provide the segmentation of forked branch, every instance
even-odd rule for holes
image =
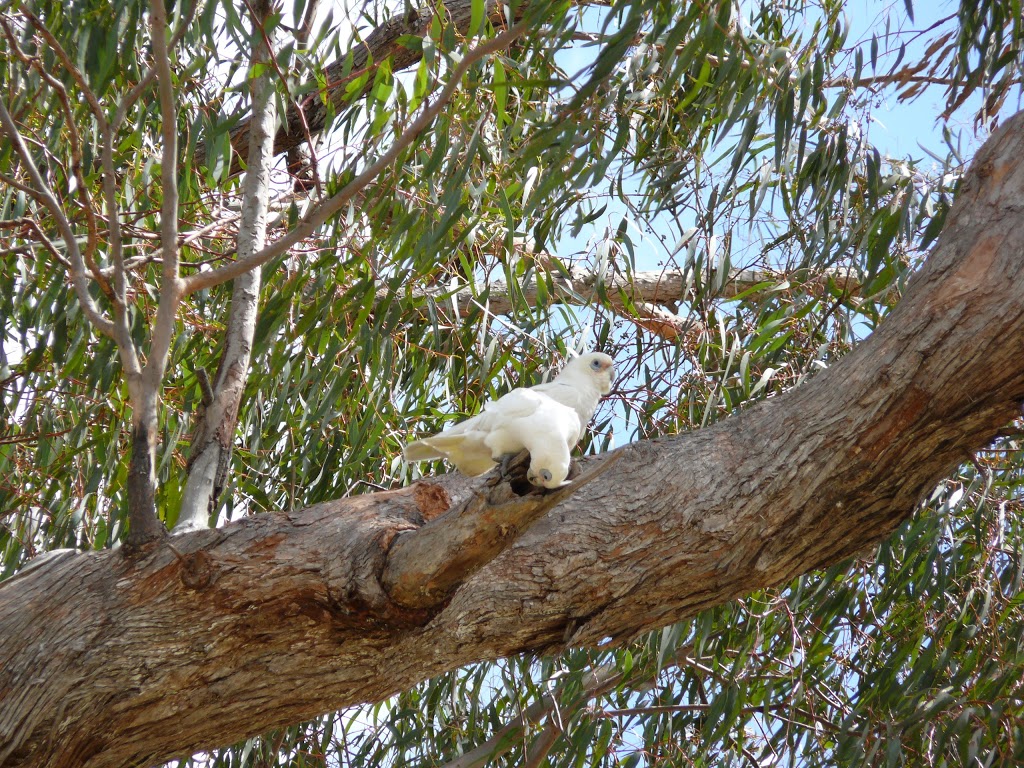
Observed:
[[[393,601],[405,608],[424,609],[436,606],[454,589],[483,565],[491,561],[537,519],[612,467],[622,454],[609,454],[595,467],[561,488],[549,492],[531,491],[523,478],[529,455],[525,451],[509,466],[507,474],[499,471],[484,488],[444,515],[428,522],[421,528],[400,533],[391,546],[381,581]]]

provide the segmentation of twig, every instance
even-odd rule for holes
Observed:
[[[156,67],[150,67],[140,79],[138,83],[126,94],[119,104],[111,124],[111,129],[116,132],[127,115],[130,109],[150,85],[157,74]],[[188,2],[186,6],[185,14],[181,19],[177,30],[167,44],[168,49],[173,50],[181,40],[189,27],[200,2]]]
[[[526,732],[527,728],[540,722],[554,711],[564,690],[560,687],[556,691],[547,693],[526,708],[515,718],[499,729],[486,741],[452,761],[445,764],[440,768],[482,768],[512,749],[518,741],[517,737]],[[591,671],[583,681],[582,688],[573,701],[562,706],[567,716],[571,716],[589,700],[615,688],[621,683],[623,676],[616,666],[608,664]]]
[[[56,261],[70,271],[72,267],[70,262],[60,254],[56,247],[44,232],[40,226],[35,220],[26,218],[25,225],[32,229],[37,239]]]
[[[20,2],[18,7],[22,15],[26,17],[56,55],[68,73],[77,85],[98,122],[101,131],[107,130],[109,126],[105,113],[96,96],[90,88],[86,79],[74,64],[59,42],[37,16],[31,12],[24,2]]]
[[[11,30],[5,21],[0,20],[0,24],[12,50],[25,66],[36,70],[43,81],[56,92],[69,131],[72,171],[86,216],[87,240],[84,255],[85,263],[105,295],[111,296],[111,288],[94,259],[98,238],[96,217],[92,201],[82,170],[82,143],[68,95],[64,85],[47,71],[37,57],[29,57],[18,45]],[[98,110],[98,104],[81,75],[74,67],[59,44],[37,18],[22,5],[21,10],[55,51],[72,77],[84,90],[88,102]],[[102,127],[106,122],[101,115],[99,120]]]

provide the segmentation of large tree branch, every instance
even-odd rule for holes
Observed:
[[[347,498],[288,514],[266,514],[174,539],[175,550],[159,542],[134,560],[110,551],[63,557],[13,578],[0,588],[0,762],[10,766],[151,764],[185,752],[220,745],[359,702],[376,701],[446,669],[525,651],[548,652],[569,646],[614,644],[752,591],[847,558],[888,535],[939,480],[1019,413],[1024,391],[1024,223],[1024,115],[1017,115],[986,143],[967,177],[934,252],[885,321],[847,357],[802,386],[698,432],[626,446],[615,466],[553,509],[453,589],[439,607],[410,610],[396,604],[380,581],[394,542],[478,490],[484,481],[449,475],[396,491]]]
[[[693,329],[693,320],[674,311],[675,304],[693,301],[696,291],[693,270],[670,269],[603,275],[575,266],[561,267],[545,275],[533,275],[513,290],[502,280],[488,281],[481,291],[468,287],[455,289],[441,285],[411,288],[413,297],[435,301],[444,306],[452,306],[453,297],[461,318],[479,311],[486,311],[493,315],[513,314],[517,306],[534,308],[562,304],[589,306],[597,300],[598,288],[602,286],[611,308],[663,338],[676,339],[684,336]],[[853,271],[837,267],[818,274],[784,274],[763,270],[748,269],[733,271],[714,297],[728,300],[759,289],[773,290],[786,280],[799,281],[805,290],[822,295],[833,289],[854,300],[864,298],[862,282]],[[894,289],[880,297],[890,305],[899,297]],[[389,288],[380,288],[377,299],[390,302]],[[544,281],[543,291],[538,282]]]

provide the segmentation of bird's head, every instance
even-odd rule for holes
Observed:
[[[557,488],[569,484],[566,480],[570,464],[568,458],[531,456],[531,463],[527,472],[527,480],[533,485],[551,489]]]
[[[602,395],[607,395],[611,390],[614,382],[615,372],[614,361],[609,355],[598,352],[591,352],[570,360],[559,375],[560,378],[566,376],[571,379],[584,378],[591,380]]]

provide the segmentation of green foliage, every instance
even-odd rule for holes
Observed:
[[[399,456],[409,434],[434,430],[520,382],[533,383],[552,360],[588,343],[616,352],[623,384],[598,415],[583,450],[700,428],[796,385],[841,357],[882,319],[942,227],[973,142],[964,121],[984,126],[1020,89],[1021,11],[1019,2],[965,3],[918,35],[910,27],[911,2],[895,5],[866,27],[842,1],[741,3],[721,0],[681,3],[640,0],[594,7],[544,2],[527,6],[529,32],[511,48],[474,63],[446,107],[353,202],[289,255],[266,266],[253,354],[221,516],[230,518],[403,485],[412,478]],[[531,705],[558,699],[538,720],[494,743],[494,764],[522,765],[544,734],[552,734],[549,765],[1013,765],[1024,761],[1020,441],[1012,435],[958,470],[875,552],[715,609],[619,648],[572,650],[557,658],[518,657],[445,674],[383,703],[331,715],[194,760],[195,765],[441,765],[487,742]],[[70,289],[57,224],[24,192],[25,172],[5,141],[0,146],[0,391],[0,574],[9,577],[39,552],[61,547],[108,548],[123,540],[130,407],[115,345],[90,327]],[[17,4],[0,11],[0,81],[3,97],[88,257],[108,271],[112,258],[104,201],[100,122],[82,94],[87,84],[110,122],[120,99],[144,78],[151,51],[145,3],[25,2],[53,38],[46,38]],[[393,144],[443,86],[469,46],[496,33],[480,2],[472,3],[469,36],[437,13],[425,34],[396,43],[423,56],[403,72],[388,57],[353,71],[348,27],[325,24],[304,44],[288,40],[277,60],[282,107],[308,97],[328,106],[313,201],[339,190]],[[250,25],[242,4],[199,4],[173,52],[179,136],[183,274],[218,266],[234,255],[240,189],[229,132],[248,112]],[[160,113],[153,84],[127,111],[113,138],[114,188],[131,276],[129,317],[135,343],[144,351],[159,297]],[[163,394],[158,464],[160,513],[169,525],[178,517],[192,431],[202,400],[200,371],[216,371],[231,293],[223,285],[191,296],[179,313]],[[874,114],[885,104],[939,94],[942,143],[898,156],[872,143]],[[691,325],[680,339],[653,334],[636,299],[606,286],[650,269],[683,272],[693,289],[673,310]],[[535,279],[542,299],[572,267],[592,273],[573,305],[533,303],[525,292]],[[276,239],[308,205],[281,173],[275,184]],[[761,281],[736,295],[727,289],[738,268],[759,270]],[[363,37],[397,9],[370,6],[358,22]],[[469,284],[475,303],[466,314],[453,310],[454,287]],[[512,310],[496,318],[488,309],[502,281]],[[331,61],[342,61],[342,87],[328,83]],[[191,5],[168,10],[175,30]],[[109,312],[111,304],[94,280],[93,296]]]

